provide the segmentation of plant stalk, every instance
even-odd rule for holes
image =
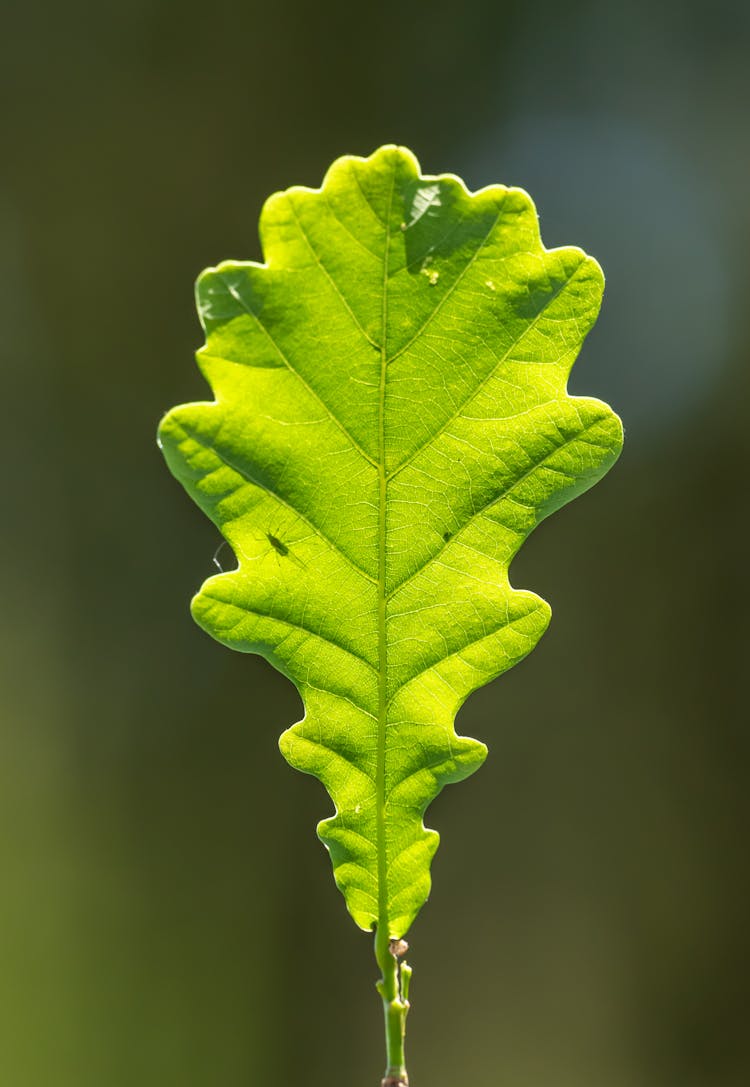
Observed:
[[[408,1076],[406,1068],[404,1048],[406,1019],[409,1008],[408,993],[412,970],[405,961],[399,961],[409,946],[403,941],[389,939],[388,929],[378,926],[375,939],[375,955],[383,977],[377,982],[376,987],[382,998],[384,1011],[387,1065],[381,1087],[408,1087]]]

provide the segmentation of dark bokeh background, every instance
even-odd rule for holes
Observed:
[[[267,194],[291,183],[317,185],[332,158],[397,140],[414,148],[427,172],[457,171],[473,189],[493,181],[524,185],[538,201],[546,244],[579,243],[599,258],[609,278],[604,310],[577,366],[573,389],[609,399],[627,422],[627,452],[603,485],[547,522],[516,560],[514,582],[542,593],[555,608],[551,629],[529,661],[468,701],[459,727],[491,744],[491,759],[473,781],[446,791],[430,812],[444,839],[434,867],[435,893],[412,932],[415,1006],[410,1021],[410,1063],[414,1087],[739,1087],[749,1081],[748,717],[743,682],[748,656],[748,236],[750,7],[741,0],[426,4],[179,3],[166,0],[30,2],[4,7],[0,65],[3,128],[0,200],[3,427],[0,649],[0,1083],[5,1087],[324,1087],[376,1084],[384,1056],[369,939],[350,924],[313,826],[331,807],[319,783],[290,772],[276,750],[277,734],[300,713],[296,692],[261,660],[231,654],[191,625],[187,599],[211,569],[217,535],[168,475],[153,441],[158,416],[173,403],[205,395],[191,356],[200,341],[191,284],[201,267],[227,257],[259,257],[256,217]]]

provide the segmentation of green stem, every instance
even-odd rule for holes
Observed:
[[[407,996],[412,971],[408,964],[399,962],[386,928],[379,926],[376,931],[375,944],[376,959],[382,972],[382,978],[376,986],[383,1000],[387,1061],[382,1087],[408,1087],[408,1077],[405,1062],[404,1048],[406,1019],[409,1007]]]

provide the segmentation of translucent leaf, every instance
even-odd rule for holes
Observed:
[[[259,224],[266,263],[226,262],[200,276],[196,298],[207,341],[197,358],[216,401],[183,405],[167,413],[159,435],[170,469],[232,545],[238,569],[209,578],[193,601],[193,617],[215,638],[234,649],[261,654],[294,681],[305,704],[305,718],[281,736],[281,750],[292,766],[319,777],[335,802],[335,814],[318,827],[356,924],[402,937],[427,897],[438,835],[423,826],[424,810],[444,785],[472,774],[486,757],[484,744],[455,734],[454,716],[468,694],[525,657],[549,623],[549,606],[534,593],[510,586],[508,566],[526,537],[544,517],[595,483],[615,461],[621,446],[621,423],[605,403],[567,395],[567,375],[599,310],[603,281],[599,265],[577,248],[544,249],[534,206],[525,191],[495,185],[472,195],[454,176],[423,177],[410,151],[386,146],[367,159],[345,157],[333,164],[320,190],[293,188],[268,199]]]

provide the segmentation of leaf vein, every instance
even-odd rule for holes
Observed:
[[[462,533],[478,518],[494,506],[511,497],[513,490],[520,486],[535,472],[542,468],[549,467],[545,463],[567,446],[576,442],[601,422],[600,418],[591,422],[576,434],[564,439],[564,441],[557,445],[540,460],[533,463],[524,473],[514,480],[502,491],[491,498],[478,509],[474,510],[471,514],[455,531],[448,541],[444,541],[432,555],[390,591],[388,598],[389,602],[409,583],[421,574],[432,562],[436,561],[445,549],[457,540]],[[573,480],[581,477],[553,469]],[[534,511],[538,511],[539,507],[533,506]],[[586,442],[590,445],[595,443]]]
[[[425,320],[412,336],[409,341],[395,352],[388,360],[389,365],[402,354],[407,351],[416,340],[423,334],[424,330],[437,315],[454,292],[460,283],[476,261],[495,229],[502,215],[503,210],[502,205],[489,229],[477,248],[465,266]]]
[[[440,665],[454,657],[459,657],[468,648],[481,642],[507,628],[513,628],[533,613],[542,609],[541,601],[535,609],[522,615],[511,619],[505,618],[503,622],[484,630],[478,637],[468,639],[455,648],[434,660],[424,667],[410,675],[398,685],[388,700],[389,707],[406,687],[433,669],[438,669]],[[475,667],[468,662],[464,662],[471,667]]]
[[[182,422],[181,425],[190,438],[203,448],[213,453],[224,464],[237,474],[246,483],[257,488],[267,494],[305,523],[321,541],[325,543],[333,552],[341,558],[358,574],[372,584],[376,584],[376,579],[361,567],[344,552],[339,545],[335,542],[304,514],[270,487],[254,477],[246,468],[235,463],[224,450],[220,450],[214,445],[204,440],[194,427]]]
[[[289,370],[325,410],[333,422],[347,439],[355,450],[375,468],[378,463],[369,455],[314,388],[291,363],[289,359],[269,331],[259,316],[246,301],[242,295],[222,274],[218,273],[221,280],[229,293],[255,321],[267,338],[277,353],[279,357]],[[238,361],[237,365],[248,365]]]
[[[501,365],[506,362],[510,354],[537,324],[551,304],[558,299],[569,286],[586,261],[581,261],[556,292],[549,297],[539,312],[509,346],[502,356],[498,356],[488,343],[488,346],[495,359],[495,364],[480,382],[475,386],[457,409],[428,440],[410,454],[392,470],[389,476],[389,480],[406,467],[425,449],[432,445],[460,414],[467,405],[471,403],[492,379]]]
[[[287,199],[300,233],[304,240],[318,267],[322,271],[346,310],[355,326],[360,332],[366,341],[379,353],[381,347],[368,334],[354,313],[349,303],[335,280],[328,270],[312,244],[309,235],[300,218],[291,196],[287,195]]]
[[[377,669],[362,655],[318,631],[272,612],[259,610],[238,599],[227,601],[213,592],[204,588],[201,594],[222,605],[234,608],[261,619],[267,619],[271,621],[297,630],[311,637],[330,645],[365,665],[368,669],[377,675]],[[221,575],[217,575],[216,580],[232,576],[236,571]],[[278,646],[267,643],[273,652]]]

